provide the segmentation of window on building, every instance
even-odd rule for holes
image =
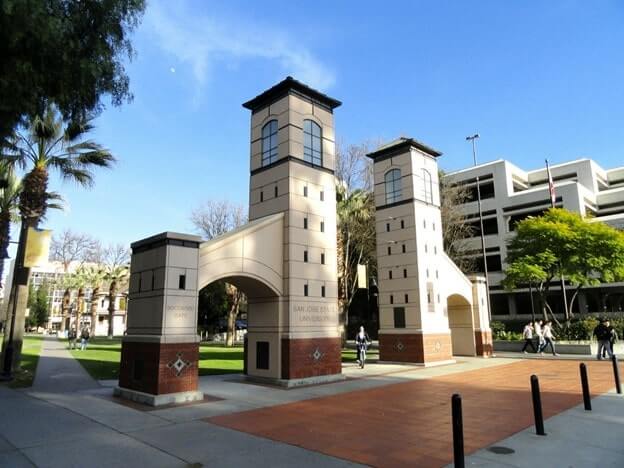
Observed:
[[[304,197],[307,197],[308,195],[308,187],[306,186],[304,186],[303,191]]]
[[[386,223],[386,231],[389,232],[390,232],[390,223]]]
[[[405,225],[404,220],[401,220],[401,229],[404,229],[405,227]]]
[[[387,249],[387,254],[390,255],[391,255],[391,246],[388,246]]]
[[[394,302],[393,295],[390,295],[390,304],[393,304]]]
[[[321,127],[315,122],[311,120],[304,120],[304,160],[320,167],[322,164]]]
[[[308,284],[304,284],[304,296],[308,296]]]
[[[320,191],[320,201],[324,201],[324,191]]]
[[[386,204],[394,203],[400,201],[402,195],[402,191],[401,172],[399,169],[392,169],[385,174],[384,178],[385,184],[386,200]]]
[[[304,229],[308,229],[308,218],[306,217],[305,216],[303,221],[304,221],[303,225]]]
[[[325,290],[325,286],[323,286],[325,285],[321,286],[321,297],[325,297],[326,292]]]
[[[263,191],[260,191],[260,202],[263,202],[264,197],[263,196]]]
[[[266,166],[276,161],[278,154],[278,137],[277,139],[278,125],[277,120],[272,120],[263,126],[262,133],[262,166]]]
[[[404,297],[404,301],[406,304],[410,301],[409,300],[408,294],[405,294]]]
[[[307,264],[308,260],[308,252],[306,249],[304,252],[304,262],[306,262]]]
[[[406,245],[404,244],[402,244],[402,253],[406,253]]]
[[[325,228],[324,221],[321,221],[320,224],[320,231],[323,232],[324,232],[324,226]]]
[[[403,307],[396,307],[393,309],[394,315],[394,328],[405,328],[406,325],[405,320],[405,308]]]
[[[184,290],[186,285],[186,275],[184,274],[180,275],[179,276],[179,289]]]
[[[388,275],[389,279],[392,279],[392,270],[389,270]]]
[[[278,188],[276,185],[274,188],[274,197],[277,198],[278,196]]]
[[[403,269],[403,277],[406,278],[407,278],[407,269]]]
[[[321,264],[325,264],[325,254],[323,253],[321,253]]]
[[[422,170],[423,174],[424,196],[424,201],[428,203],[433,203],[433,195],[432,178],[431,174],[428,170],[423,168]]]

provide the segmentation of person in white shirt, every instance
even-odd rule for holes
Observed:
[[[533,322],[529,322],[524,328],[523,333],[523,337],[525,341],[524,345],[522,349],[522,352],[526,354],[527,353],[526,348],[530,345],[533,352],[537,352],[537,351],[533,343]]]
[[[539,320],[534,322],[534,330],[536,337],[537,335],[538,343],[537,352],[541,352],[543,347],[545,346],[545,345],[542,328],[542,320]]]
[[[541,349],[540,354],[543,354],[543,352],[549,344],[551,347],[552,353],[555,357],[559,355],[556,353],[555,344],[555,338],[552,332],[552,322],[547,321],[543,329],[543,334],[544,344]]]

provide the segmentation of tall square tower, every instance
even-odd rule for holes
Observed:
[[[286,79],[244,104],[251,112],[251,145],[249,211],[250,221],[284,212],[283,251],[283,295],[269,304],[266,299],[250,299],[248,349],[253,353],[260,349],[258,342],[265,342],[274,360],[278,359],[279,369],[266,373],[273,378],[292,380],[341,374],[340,340],[338,326],[336,236],[336,203],[334,170],[335,146],[333,110],[342,103],[289,77]],[[276,320],[266,320],[262,326],[253,326],[254,308],[265,311],[263,315],[275,314]]]
[[[369,154],[374,162],[375,197],[380,319],[379,339],[380,345],[380,360],[425,363],[450,361],[452,357],[451,335],[446,307],[446,296],[440,286],[447,271],[447,259],[444,253],[440,208],[437,158],[441,153],[411,138],[400,138]]]

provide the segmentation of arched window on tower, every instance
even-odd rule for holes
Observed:
[[[311,120],[304,120],[304,160],[318,166],[322,165],[321,127],[315,122]]]
[[[433,203],[433,195],[432,178],[430,173],[427,169],[423,169],[423,185],[424,201],[428,203]]]
[[[278,127],[277,120],[270,120],[262,129],[262,166],[269,165],[277,160],[278,152],[278,140],[277,135]]]
[[[384,177],[385,185],[386,200],[386,204],[388,204],[400,201],[402,195],[401,172],[399,169],[392,169],[386,173]]]

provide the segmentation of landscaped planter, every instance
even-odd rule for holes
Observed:
[[[557,352],[561,354],[595,355],[597,353],[598,343],[594,341],[556,341],[555,344]],[[521,352],[524,345],[524,341],[516,341],[494,340],[493,345],[495,351]],[[624,343],[619,342],[615,343],[614,352],[617,354],[624,354]],[[530,346],[527,351],[531,352]],[[534,344],[536,344],[537,340],[534,340]],[[550,352],[550,347],[548,347],[548,352]]]

